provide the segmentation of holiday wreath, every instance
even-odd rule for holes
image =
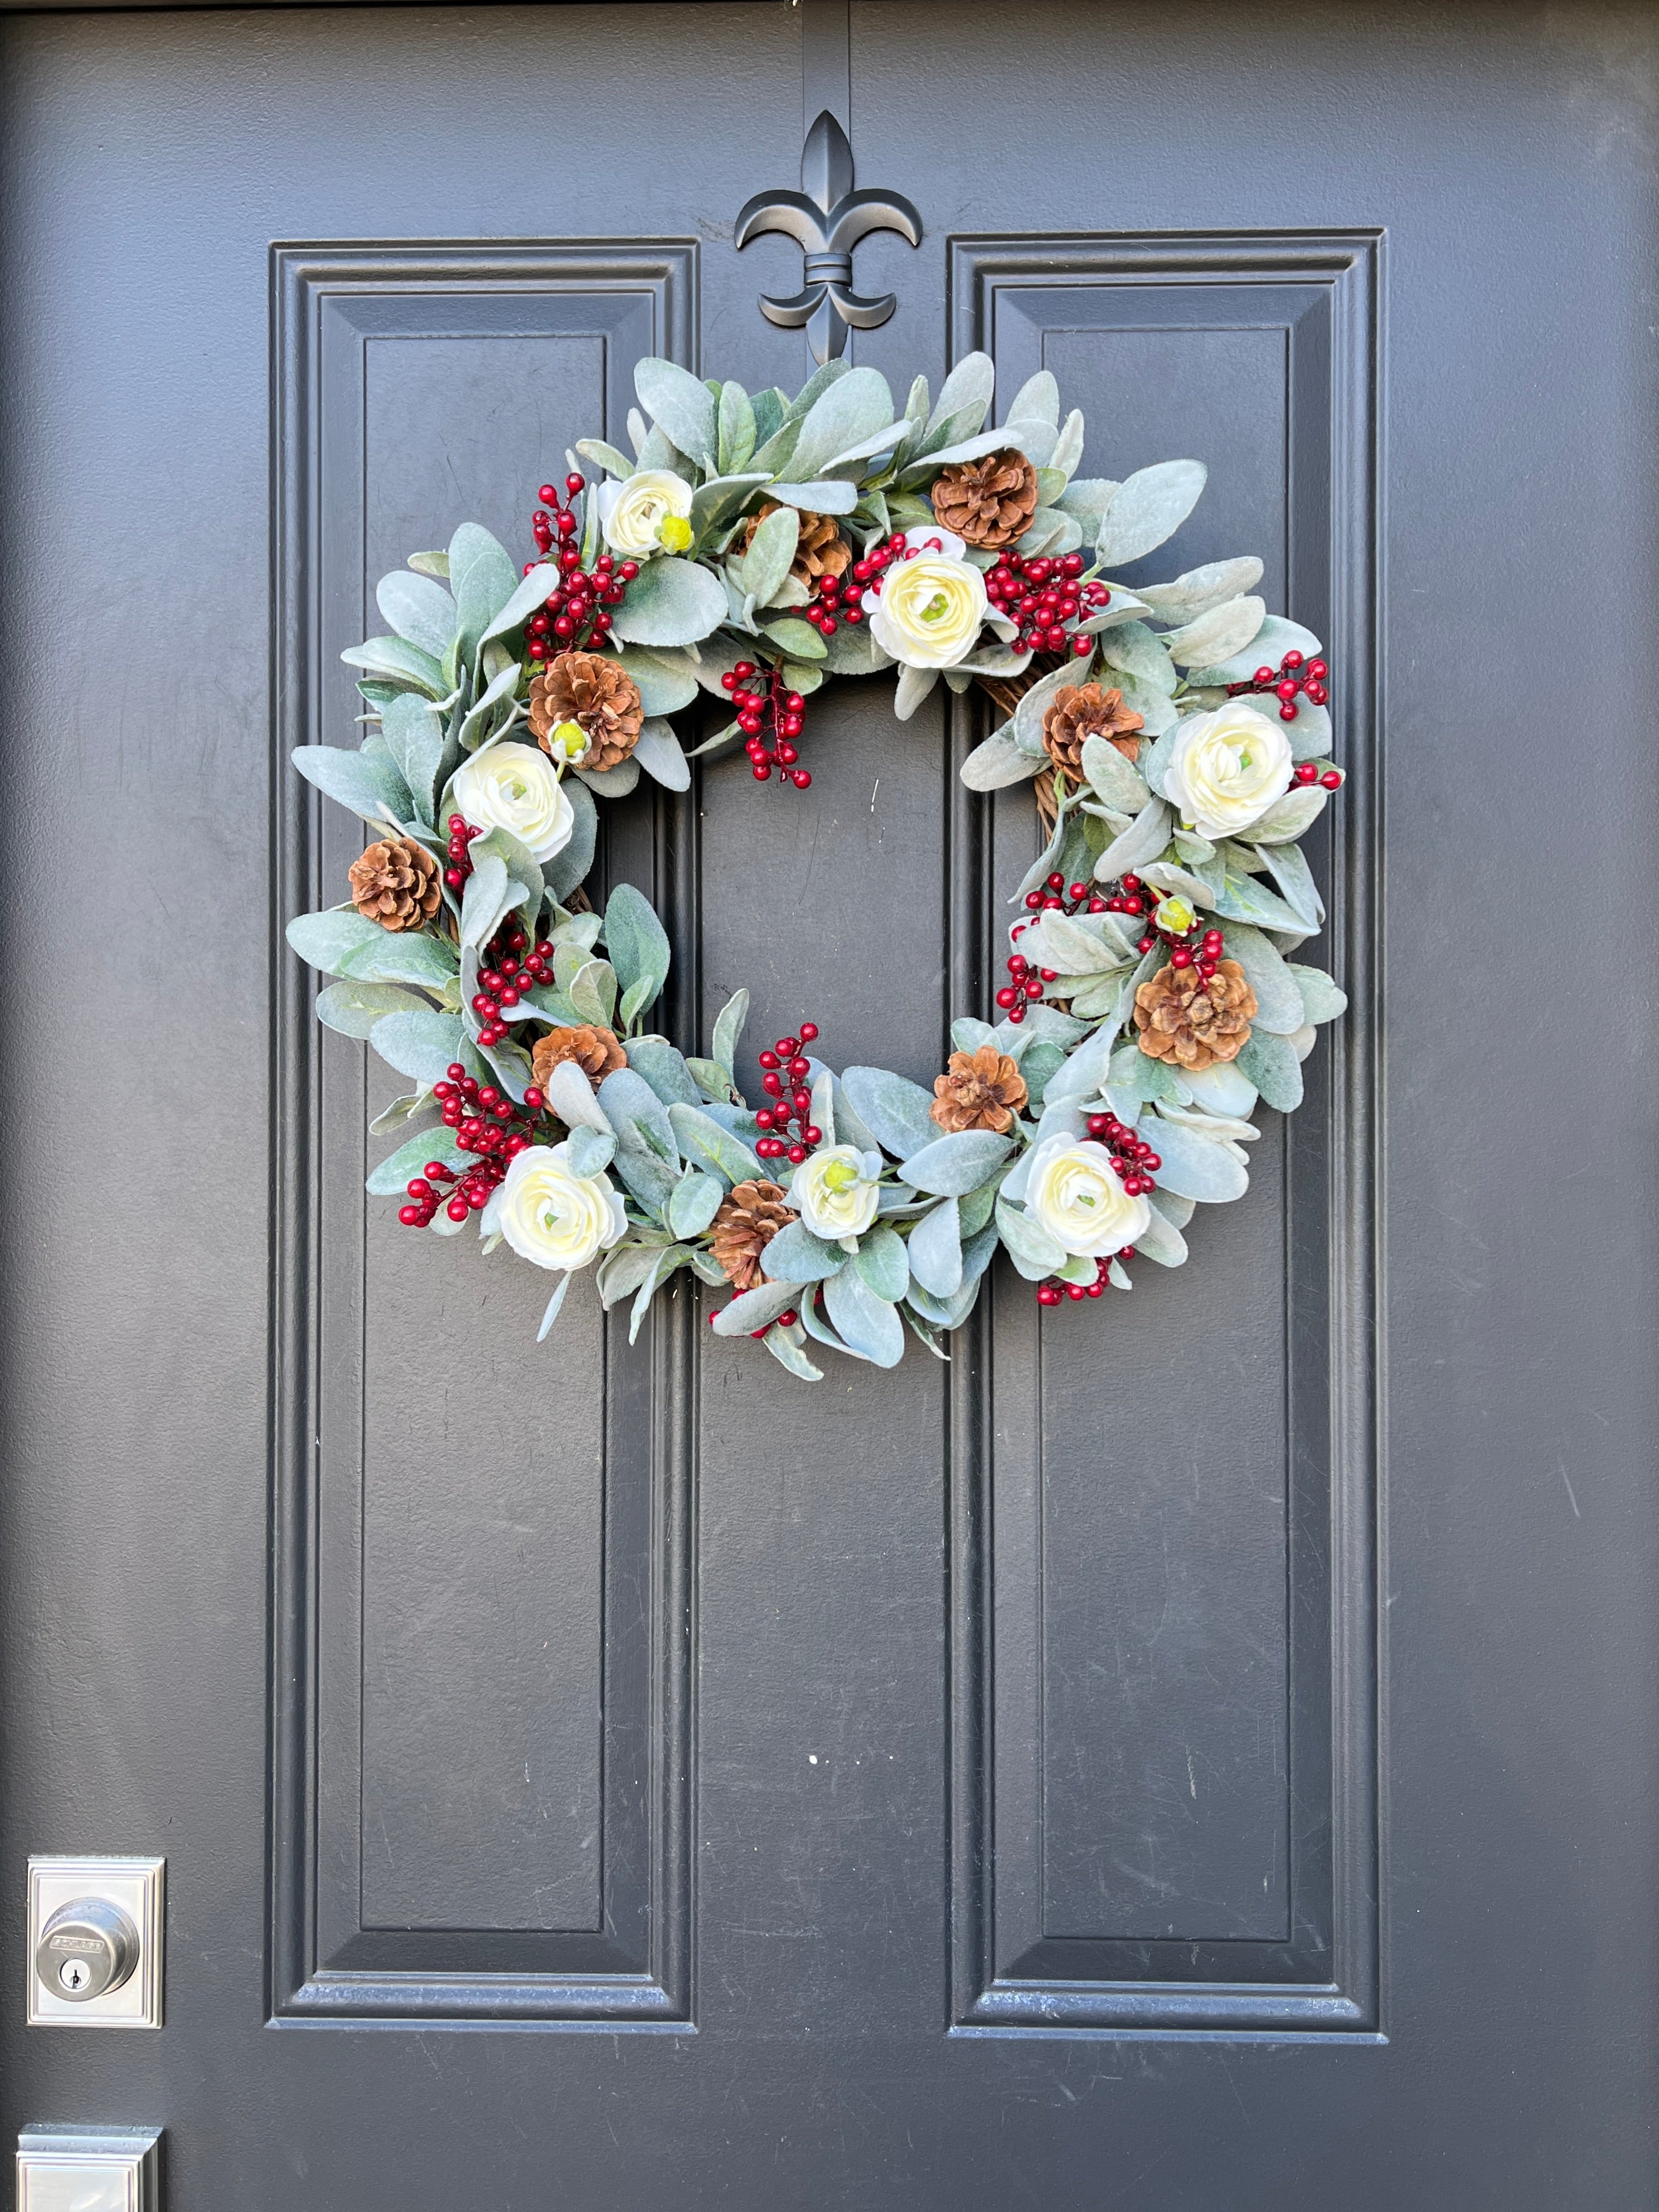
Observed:
[[[316,1010],[416,1085],[371,1124],[376,1133],[422,1122],[368,1177],[409,1225],[453,1235],[476,1215],[484,1240],[556,1274],[544,1336],[576,1272],[593,1264],[605,1305],[630,1298],[635,1334],[658,1289],[682,1267],[734,1294],[709,1316],[718,1334],[757,1335],[793,1374],[816,1379],[808,1340],[887,1366],[902,1358],[907,1327],[931,1349],[967,1318],[999,1243],[1046,1306],[1129,1287],[1128,1260],[1180,1265],[1194,1206],[1243,1194],[1255,1109],[1293,1109],[1316,1028],[1346,1003],[1328,975],[1289,958],[1323,922],[1322,902],[1298,842],[1339,785],[1319,641],[1252,595],[1262,563],[1239,557],[1132,590],[1113,578],[1170,537],[1204,489],[1201,465],[1174,460],[1113,482],[1078,478],[1084,427],[1042,371],[991,429],[991,361],[974,354],[949,375],[935,404],[919,378],[901,418],[878,373],[830,361],[793,400],[649,360],[638,366],[632,454],[584,440],[532,520],[538,556],[521,569],[476,525],[381,581],[377,601],[390,633],[347,652],[368,708],[361,747],[305,746],[296,765],[373,830],[343,904],[289,925],[295,951],[332,977]],[[828,678],[894,668],[901,720],[936,684],[982,687],[1004,718],[963,769],[980,791],[1034,778],[1048,845],[1018,888],[996,1022],[963,1017],[932,1091],[875,1067],[822,1066],[811,1023],[759,1054],[761,1103],[751,1109],[738,1084],[745,991],[720,1012],[705,1058],[644,1027],[668,975],[669,939],[647,899],[625,883],[595,912],[580,890],[595,854],[596,802],[631,791],[642,771],[681,791],[692,773],[669,718],[708,691],[736,711],[700,752],[744,742],[757,781],[807,789],[799,753],[808,696]]]

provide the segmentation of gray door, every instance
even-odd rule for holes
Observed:
[[[5,2122],[164,2124],[169,2212],[1110,2205],[1128,2212],[1630,2212],[1655,2202],[1654,921],[1652,276],[1659,40],[1646,9],[982,3],[9,14],[4,21]],[[1088,415],[1091,474],[1176,454],[1209,461],[1212,491],[1171,550],[1176,565],[1258,551],[1269,596],[1328,640],[1350,773],[1340,839],[1318,854],[1351,1011],[1291,1132],[1272,1122],[1248,1200],[1206,1214],[1194,1263],[1042,1322],[1011,1277],[945,1368],[919,1353],[810,1387],[712,1337],[684,1290],[634,1351],[583,1297],[538,1351],[540,1296],[469,1246],[411,1236],[362,1192],[378,1078],[273,948],[287,913],[341,896],[351,840],[283,764],[303,739],[345,738],[354,710],[338,649],[363,633],[368,582],[473,515],[527,553],[534,489],[577,434],[617,436],[637,357],[659,352],[754,386],[805,373],[800,337],[760,319],[799,264],[731,222],[751,193],[796,180],[805,109],[847,111],[862,182],[904,192],[927,226],[860,248],[859,289],[900,298],[856,350],[898,385],[983,346],[1006,390],[1045,363]],[[672,913],[684,1044],[746,982],[757,1034],[812,1018],[831,1063],[939,1066],[948,1014],[983,1005],[1012,873],[1034,849],[1029,793],[971,797],[955,775],[979,710],[938,702],[903,726],[884,683],[814,706],[807,794],[705,772],[686,800],[617,809],[605,865]],[[23,2027],[25,1860],[31,1852],[164,1855],[167,2023],[158,2034]]]

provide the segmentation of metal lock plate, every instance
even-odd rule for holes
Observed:
[[[161,1958],[164,1861],[159,1858],[34,1857],[28,1867],[29,2024],[159,2027],[161,2024]]]
[[[159,2130],[30,2126],[20,2134],[17,2158],[17,2212],[159,2212]]]

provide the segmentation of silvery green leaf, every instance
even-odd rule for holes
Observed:
[[[1170,696],[1131,673],[1113,670],[1106,679],[1120,689],[1125,704],[1141,715],[1145,737],[1155,739],[1176,726],[1180,715]]]
[[[757,419],[754,408],[742,386],[728,380],[721,386],[716,410],[718,464],[721,475],[729,475],[744,469],[752,455],[757,441]]]
[[[574,1060],[567,1060],[556,1064],[543,1087],[550,1109],[572,1131],[582,1127],[601,1133],[611,1133],[611,1125],[601,1102],[597,1098],[586,1075]]]
[[[1231,1202],[1243,1196],[1249,1187],[1249,1169],[1223,1146],[1181,1126],[1158,1120],[1147,1132],[1162,1164],[1155,1172],[1158,1188],[1205,1203]]]
[[[1058,437],[1058,425],[1030,415],[1012,414],[1004,426],[1000,434],[1006,447],[1020,451],[1039,471],[1046,469]]]
[[[939,1299],[952,1297],[962,1286],[963,1255],[958,1201],[953,1197],[932,1208],[913,1228],[907,1248],[908,1271],[919,1285]]]
[[[1074,625],[1075,634],[1097,636],[1106,630],[1139,618],[1151,611],[1146,603],[1137,595],[1118,583],[1110,586],[1110,595],[1107,605]]]
[[[1102,882],[1114,880],[1127,872],[1133,872],[1158,858],[1168,845],[1173,818],[1172,810],[1164,799],[1153,799],[1144,807],[1133,823],[1103,851],[1095,865],[1095,877]]]
[[[1188,680],[1193,684],[1210,687],[1249,679],[1259,665],[1278,668],[1285,653],[1294,648],[1310,658],[1322,651],[1319,640],[1305,628],[1280,616],[1267,616],[1248,647],[1215,663],[1192,669]]]
[[[1185,1229],[1195,1212],[1195,1200],[1156,1186],[1149,1196],[1152,1209],[1162,1216],[1164,1221],[1178,1230]]]
[[[451,593],[434,580],[404,569],[383,576],[376,588],[376,602],[382,617],[398,635],[441,664],[454,639],[459,624],[458,609]]]
[[[1285,1036],[1300,1025],[1305,1017],[1302,995],[1292,975],[1276,948],[1258,931],[1237,921],[1229,921],[1223,927],[1224,956],[1237,962],[1256,997],[1258,1010],[1255,1018],[1263,1029]]]
[[[611,962],[624,991],[642,977],[648,980],[652,987],[645,1004],[659,994],[670,971],[672,956],[667,935],[649,902],[631,884],[619,883],[612,890],[605,911],[605,939]]]
[[[882,1368],[896,1366],[902,1357],[905,1330],[894,1305],[875,1294],[854,1266],[830,1279],[822,1292],[827,1315],[848,1348]]]
[[[802,1285],[827,1279],[845,1267],[848,1255],[840,1244],[819,1239],[797,1220],[787,1224],[766,1244],[760,1255],[760,1265],[767,1276]]]
[[[1085,1098],[1097,1095],[1108,1071],[1115,1030],[1110,1024],[1097,1030],[1075,1048],[1047,1085],[1046,1096],[1052,1103],[1065,1098]]]
[[[725,1197],[725,1185],[721,1180],[700,1170],[691,1170],[676,1187],[667,1207],[667,1225],[677,1237],[688,1238],[700,1235],[708,1229]]]
[[[682,651],[632,647],[605,656],[617,661],[639,690],[642,708],[647,716],[659,717],[681,710],[696,697],[700,685],[700,665]]]
[[[607,1310],[634,1294],[654,1273],[662,1247],[657,1243],[642,1245],[632,1242],[617,1245],[600,1258],[596,1272],[596,1283],[602,1305]]]
[[[995,367],[989,355],[979,350],[967,355],[947,375],[928,420],[930,428],[940,424],[956,414],[977,409],[980,421],[990,406],[994,389]]]
[[[834,1097],[835,1079],[826,1067],[817,1074],[812,1082],[811,1111],[811,1123],[821,1130],[823,1141],[827,1146],[837,1144]]]
[[[1087,538],[1091,544],[1097,536],[1107,507],[1120,487],[1116,480],[1084,479],[1073,477],[1055,504],[1079,520]]]
[[[1073,409],[1066,417],[1050,457],[1049,465],[1069,481],[1081,459],[1085,439],[1085,422],[1081,410]]]
[[[369,1134],[379,1135],[387,1133],[433,1108],[435,1103],[428,1087],[422,1086],[413,1092],[397,1098],[374,1117],[368,1125]]]
[[[860,1237],[853,1263],[868,1289],[883,1302],[895,1305],[903,1296],[909,1279],[904,1243],[890,1225],[879,1221]]]
[[[635,472],[635,463],[616,447],[599,439],[583,439],[577,441],[575,450],[582,458],[620,480],[625,480]]]
[[[750,1007],[750,994],[746,988],[739,988],[728,1000],[714,1023],[712,1041],[712,1056],[735,1081],[736,1056]]]
[[[1011,726],[1018,746],[1039,766],[1045,765],[1048,757],[1043,744],[1042,720],[1058,690],[1067,684],[1075,684],[1078,674],[1071,665],[1066,664],[1045,675],[1019,696]]]
[[[894,710],[896,718],[901,721],[909,720],[934,689],[940,672],[936,668],[919,668],[908,664],[902,664],[895,690]]]
[[[459,964],[456,951],[447,939],[439,939],[417,931],[389,931],[377,927],[375,936],[348,955],[339,972],[358,981],[413,985],[441,993],[457,981]]]
[[[864,471],[859,465],[890,453],[896,453],[903,440],[908,426],[901,418],[867,436],[820,466],[829,474],[850,473],[854,480]]]
[[[1069,975],[1089,975],[1125,967],[1129,958],[1115,928],[1108,931],[1100,925],[1116,922],[1115,916],[1068,916],[1056,910],[1044,911],[1035,927],[1025,933],[1022,942],[1030,954],[1034,949],[1038,966],[1055,969]]]
[[[559,1283],[549,1300],[538,1330],[536,1340],[539,1343],[545,1340],[556,1321],[568,1291],[573,1276],[568,1270],[561,1277]]]
[[[777,1323],[769,1329],[763,1340],[767,1348],[790,1373],[802,1380],[823,1380],[823,1371],[810,1361],[791,1332]]]
[[[451,688],[440,661],[396,636],[371,639],[342,652],[340,658],[346,665],[361,669],[372,677],[386,678],[402,685],[416,687],[436,702],[446,698]]]
[[[1007,410],[1008,420],[1030,416],[1057,428],[1060,419],[1060,393],[1057,381],[1051,371],[1042,368],[1030,376],[1019,388]]]
[[[413,800],[405,783],[388,755],[331,746],[313,745],[295,749],[292,757],[298,770],[323,793],[372,823],[405,823],[413,813]]]
[[[684,647],[707,637],[725,619],[728,608],[721,580],[696,562],[666,554],[645,562],[628,590],[625,599],[613,612],[613,635],[623,642],[653,646]]]
[[[1323,810],[1329,794],[1317,785],[1295,786],[1253,825],[1249,833],[1250,841],[1259,848],[1297,841],[1305,833]]]
[[[635,384],[641,404],[665,433],[678,451],[700,463],[710,475],[718,471],[715,400],[707,386],[687,370],[667,360],[648,356],[635,364]]]
[[[860,676],[879,672],[893,665],[890,659],[877,643],[866,623],[849,628],[842,623],[827,641],[827,654],[822,665],[830,675]],[[798,670],[792,677],[798,689],[811,689],[799,682]],[[814,681],[817,680],[817,671],[813,671]]]
[[[480,646],[495,639],[504,638],[517,630],[542,607],[547,596],[559,582],[561,574],[556,565],[542,562],[519,580],[513,593],[486,625],[479,641]]]
[[[827,642],[817,631],[799,618],[786,617],[763,624],[763,634],[782,653],[797,659],[817,659],[827,656]]]
[[[1109,975],[1060,980],[1073,984],[1069,990],[1062,990],[1055,985],[1056,995],[1069,998],[1073,1012],[1082,1018],[1095,1019],[1114,1014],[1121,991],[1123,970],[1119,969]]]
[[[457,663],[470,665],[497,613],[511,600],[520,581],[520,570],[491,533],[475,523],[462,523],[454,532],[448,550],[450,588],[458,606],[459,626],[453,652]]]
[[[330,985],[318,994],[315,1010],[319,1018],[328,1027],[343,1035],[362,1039],[368,1039],[380,1019],[390,1013],[406,1011],[428,1011],[425,1001],[411,992],[389,983],[347,980]]]
[[[768,496],[785,504],[816,513],[838,514],[850,513],[858,502],[857,486],[841,478],[815,481],[773,481],[768,487]]]
[[[1346,1009],[1349,1001],[1346,994],[1328,974],[1315,968],[1290,964],[1287,971],[1295,980],[1304,1003],[1305,1022],[1316,1024],[1338,1018]]]
[[[459,750],[471,751],[497,732],[497,724],[505,720],[504,710],[510,711],[521,672],[520,665],[508,657],[462,717],[458,732]],[[493,642],[484,650],[490,653],[501,649]],[[392,732],[387,727],[388,742],[392,742]]]
[[[929,481],[941,467],[981,458],[1003,449],[1011,442],[1004,431],[996,428],[968,433],[958,428],[951,442],[934,447],[930,436],[924,439],[917,457],[901,471],[899,483],[905,489],[912,489]],[[963,423],[970,418],[968,411],[958,410]]]
[[[645,1036],[627,1041],[624,1046],[629,1068],[636,1072],[665,1105],[681,1103],[693,1108],[700,1104],[700,1091],[681,1054],[665,1039],[659,1036]]]
[[[790,465],[799,479],[808,479],[877,434],[893,425],[894,409],[890,390],[884,377],[871,367],[856,367],[823,390],[805,413]]]
[[[1162,463],[1137,471],[1121,483],[1106,507],[1096,541],[1097,558],[1109,569],[1139,559],[1170,538],[1187,519],[1204,490],[1207,472],[1202,463],[1187,459]]]
[[[296,916],[287,924],[285,934],[291,949],[305,962],[325,973],[342,973],[347,962],[386,933],[379,924],[349,907]]]
[[[1091,1025],[1060,1012],[1057,1008],[1037,1002],[1027,1004],[1024,1024],[999,1024],[993,1036],[1000,1050],[1007,1052],[1029,1045],[1035,1041],[1052,1041],[1067,1048],[1081,1040]]]
[[[1299,1060],[1290,1039],[1255,1028],[1233,1064],[1256,1087],[1264,1103],[1284,1113],[1292,1110],[1302,1103],[1304,1087]]]
[[[1149,750],[1142,749],[1136,765],[1152,791],[1160,798],[1167,798],[1165,775],[1181,726],[1178,721],[1169,729],[1162,732]]]
[[[1143,879],[1161,893],[1179,895],[1197,904],[1207,905],[1214,896],[1220,879],[1218,874],[1213,884],[1199,873],[1191,872],[1176,863],[1165,860],[1149,864],[1140,871]]]
[[[1082,769],[1091,787],[1105,803],[1133,815],[1141,811],[1152,795],[1146,781],[1134,766],[1116,747],[1093,732],[1085,738],[1082,750]]]
[[[516,1103],[522,1103],[533,1073],[528,1053],[509,1041],[489,1047],[469,1043],[468,1050],[476,1049],[489,1068],[497,1085]]]
[[[1075,518],[1055,507],[1038,507],[1030,525],[1018,542],[1018,550],[1027,559],[1040,556],[1051,558],[1075,550],[1082,543],[1082,529]]]
[[[572,1128],[568,1140],[568,1160],[572,1175],[583,1178],[593,1176],[609,1166],[615,1155],[617,1147],[615,1133],[608,1127],[599,1128],[585,1123]]]
[[[1027,1084],[1030,1109],[1036,1109],[1043,1104],[1048,1084],[1064,1060],[1063,1048],[1049,1040],[1038,1039],[1030,1043],[1020,1063],[1021,1073]]]
[[[592,790],[602,797],[612,799],[626,796],[637,786],[641,770],[637,759],[630,756],[612,768],[601,771],[577,765],[572,772]]]
[[[905,1181],[919,1190],[942,1196],[959,1196],[983,1183],[1012,1151],[1012,1139],[986,1130],[965,1130],[940,1135],[906,1157],[902,1164]]]
[[[734,580],[739,590],[752,597],[757,605],[770,605],[788,575],[797,551],[799,525],[798,512],[790,506],[780,506],[759,522],[747,550],[733,563]]]
[[[448,1130],[428,1130],[410,1137],[369,1173],[364,1187],[368,1194],[382,1196],[403,1194],[410,1180],[423,1175],[426,1163],[433,1159],[454,1167],[463,1158]]]
[[[405,566],[416,574],[431,577],[447,583],[450,576],[449,556],[447,551],[432,550],[415,553],[407,557]]]
[[[1224,1118],[1247,1120],[1257,1103],[1257,1090],[1231,1063],[1216,1062],[1205,1070],[1185,1070],[1185,1082],[1194,1103],[1208,1112]]]
[[[1297,925],[1309,933],[1316,930],[1325,920],[1325,908],[1307,861],[1299,847],[1292,842],[1273,843],[1261,849],[1259,858],[1263,860],[1297,918]]]
[[[1018,1272],[1027,1280],[1040,1281],[1065,1265],[1067,1256],[1066,1250],[1031,1215],[1001,1194],[995,1207],[996,1230]]]
[[[991,1024],[971,1018],[963,1017],[953,1021],[951,1032],[953,1050],[972,1053],[990,1039],[994,1033]]]
[[[851,373],[853,364],[844,358],[834,358],[815,369],[793,400],[785,400],[781,392],[778,396],[784,410],[783,419],[795,423],[806,415],[829,386]]]
[[[932,1094],[898,1075],[873,1067],[856,1066],[843,1070],[840,1082],[856,1114],[884,1150],[900,1162],[932,1142],[939,1132],[931,1115]]]
[[[574,817],[572,838],[563,848],[544,865],[546,888],[556,900],[563,900],[584,878],[592,865],[598,828],[597,809],[591,793],[580,783],[567,783],[565,788]]]
[[[664,1100],[658,1090],[631,1066],[613,1071],[603,1079],[598,1094],[600,1108],[618,1136],[619,1150],[645,1147],[652,1150],[678,1172],[680,1157]],[[665,1040],[635,1040],[628,1049],[632,1051],[642,1044]]]
[[[416,1081],[428,1085],[446,1079],[447,1068],[459,1055],[463,1030],[459,1017],[429,1009],[387,1012],[374,1025],[370,1039],[377,1053],[394,1069]]]
[[[1100,634],[1099,647],[1101,657],[1110,667],[1166,696],[1173,694],[1177,680],[1162,638],[1139,621],[1123,623]]]
[[[1257,884],[1250,875],[1228,865],[1220,893],[1212,901],[1214,912],[1225,920],[1243,921],[1267,929],[1309,934],[1310,927],[1285,902]],[[1274,851],[1297,849],[1291,847],[1271,848]]]
[[[659,720],[646,720],[635,744],[633,759],[667,790],[682,791],[690,788],[690,773],[688,761],[676,733],[666,721]]]
[[[1215,860],[1217,848],[1210,841],[1195,833],[1177,827],[1172,835],[1175,848],[1182,860],[1191,866],[1200,866]]]
[[[839,1141],[854,1145],[861,1152],[876,1152],[879,1150],[878,1139],[866,1127],[854,1108],[840,1079],[836,1078],[833,1088],[834,1125],[838,1133]]]
[[[1302,697],[1297,702],[1297,712],[1295,720],[1284,726],[1290,741],[1292,761],[1299,764],[1305,761],[1328,759],[1333,741],[1332,720],[1328,708],[1313,705]]]
[[[969,754],[959,770],[962,781],[970,789],[986,791],[1006,787],[1035,776],[1045,764],[1045,757],[1030,755],[1016,739],[1012,722],[995,731]]]
[[[762,1177],[763,1171],[759,1161],[749,1147],[696,1106],[678,1102],[669,1107],[669,1117],[683,1156],[723,1176],[730,1185]]]
[[[996,1198],[1010,1170],[1006,1164],[983,1184],[954,1201],[957,1215],[959,1233],[964,1249],[992,1218]]]
[[[1172,624],[1188,624],[1225,602],[1253,591],[1263,574],[1263,562],[1251,556],[1206,564],[1183,574],[1169,584],[1140,586],[1141,594],[1147,605],[1163,620]]]
[[[930,1199],[919,1199],[908,1185],[899,1182],[890,1184],[884,1183],[880,1188],[878,1212],[880,1218],[896,1219],[919,1217],[933,1201]]]
[[[1182,665],[1198,664],[1212,665],[1243,651],[1259,633],[1266,616],[1265,602],[1255,596],[1243,596],[1224,602],[1194,619],[1191,623],[1164,633],[1164,643],[1170,658]]]
[[[517,887],[502,859],[496,854],[486,853],[476,861],[464,890],[459,939],[463,947],[482,947],[489,941],[514,902]]]
[[[712,1323],[714,1334],[725,1337],[745,1336],[776,1320],[781,1314],[800,1303],[800,1285],[774,1280],[762,1284],[736,1297],[714,1315]]]
[[[695,1055],[686,1055],[686,1065],[707,1098],[716,1103],[732,1103],[734,1098],[733,1086],[726,1072],[717,1061]]]

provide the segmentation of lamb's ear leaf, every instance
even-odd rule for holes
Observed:
[[[669,974],[672,957],[668,937],[653,908],[635,885],[619,882],[611,891],[605,913],[605,939],[609,957],[632,1014],[652,1003],[661,991]],[[635,986],[645,986],[642,997],[634,997]]]
[[[715,1335],[731,1337],[747,1335],[776,1320],[780,1315],[799,1304],[800,1285],[773,1281],[762,1284],[740,1295],[714,1314],[711,1324]]]
[[[678,450],[700,463],[710,476],[719,472],[716,401],[706,384],[677,363],[656,356],[640,360],[635,370],[635,388],[641,404],[665,432]]]
[[[830,1279],[822,1293],[829,1318],[848,1348],[883,1368],[896,1366],[903,1355],[905,1331],[895,1305],[880,1297],[855,1267],[848,1267]]]
[[[736,1054],[749,1011],[750,995],[747,989],[740,988],[727,1002],[714,1023],[712,1044],[713,1057],[726,1072],[735,1084]]]
[[[477,524],[464,523],[457,528],[449,547],[450,586],[458,607],[459,626],[453,649],[456,665],[471,665],[485,633],[501,609],[512,599],[520,582],[520,569],[491,533]]]
[[[583,880],[592,866],[597,837],[598,818],[594,799],[585,785],[572,780],[564,785],[575,819],[570,842],[543,866],[548,890],[562,903]]]
[[[1167,540],[1191,513],[1205,487],[1207,473],[1203,463],[1185,459],[1162,463],[1137,471],[1121,483],[1106,507],[1096,540],[1097,557],[1104,567],[1113,569],[1138,559]]]
[[[342,974],[347,962],[386,933],[380,924],[356,911],[355,908],[341,908],[295,916],[287,924],[285,934],[289,945],[300,958],[326,974]]]
[[[908,1270],[918,1284],[937,1298],[951,1298],[962,1286],[963,1258],[958,1200],[946,1199],[915,1224],[908,1243]]]
[[[372,823],[403,824],[410,821],[414,811],[411,793],[388,753],[325,745],[309,745],[295,749],[291,757],[303,776],[327,796]]]

